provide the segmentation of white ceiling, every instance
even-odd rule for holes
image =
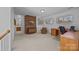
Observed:
[[[53,15],[67,11],[73,8],[74,7],[14,7],[14,10],[15,14],[20,15],[26,15],[39,16],[48,16]],[[43,9],[46,11],[43,13],[41,13],[42,8]]]

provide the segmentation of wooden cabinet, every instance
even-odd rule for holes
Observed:
[[[52,28],[51,31],[51,35],[56,36],[59,34],[59,30],[55,28]]]
[[[16,27],[16,31],[21,31],[21,27]]]
[[[33,16],[26,15],[25,18],[25,33],[28,34],[35,33],[36,31],[36,18],[37,17]]]

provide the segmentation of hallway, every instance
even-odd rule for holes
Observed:
[[[13,51],[58,51],[59,49],[59,40],[58,39],[53,37],[49,34],[44,34],[36,33],[34,34],[17,34],[13,43]]]

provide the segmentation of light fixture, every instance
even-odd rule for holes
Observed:
[[[41,9],[41,13],[44,13],[45,11],[45,9]]]

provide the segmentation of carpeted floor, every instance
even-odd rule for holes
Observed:
[[[56,38],[50,35],[51,34],[46,34],[37,33],[33,34],[17,34],[15,37],[15,39],[13,43],[13,47],[12,50],[15,51],[58,51],[59,49],[59,42],[58,38]]]

